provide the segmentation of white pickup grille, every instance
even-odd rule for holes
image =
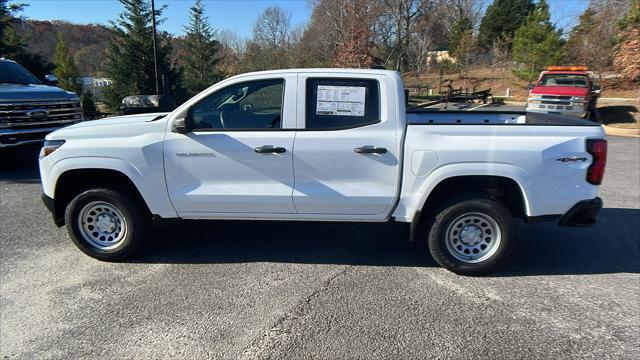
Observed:
[[[0,124],[12,126],[29,126],[52,125],[56,123],[78,120],[82,119],[82,109],[79,101],[43,101],[37,102],[31,101],[25,102],[0,103]]]

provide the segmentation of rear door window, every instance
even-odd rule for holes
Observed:
[[[374,124],[380,122],[380,101],[378,81],[373,79],[315,78],[309,78],[306,82],[306,129],[317,130],[335,130],[352,128]]]

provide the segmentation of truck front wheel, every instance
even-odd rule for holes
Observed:
[[[471,194],[452,199],[443,204],[437,214],[429,231],[428,242],[430,252],[437,263],[444,268],[461,275],[481,275],[495,270],[509,254],[513,242],[512,237],[513,219],[508,209],[499,201],[487,195],[479,194]]]
[[[150,219],[145,208],[132,196],[124,189],[95,188],[82,191],[75,196],[66,208],[65,217],[68,232],[75,245],[86,254],[94,258],[105,261],[114,261],[123,260],[135,254],[140,248],[149,231]]]

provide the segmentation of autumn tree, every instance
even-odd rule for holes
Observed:
[[[391,28],[394,33],[393,37],[395,42],[393,49],[396,61],[395,69],[401,71],[407,64],[409,53],[411,50],[415,53],[415,49],[410,50],[411,38],[416,26],[420,20],[425,14],[430,1],[426,0],[382,0],[385,6],[383,10],[389,17]]]
[[[287,68],[295,66],[297,61],[293,55],[298,44],[297,42],[300,36],[294,36],[291,27],[291,13],[278,6],[271,6],[264,10],[258,17],[253,27],[252,39],[246,43],[245,66],[252,70],[263,70],[281,68]]]
[[[499,71],[500,79],[502,84],[504,84],[506,76],[507,70],[511,65],[512,61],[511,54],[511,47],[513,40],[511,36],[507,34],[502,34],[504,35],[499,36],[492,41],[491,54],[491,67]]]
[[[82,82],[75,63],[72,57],[70,56],[68,48],[66,47],[61,35],[58,35],[54,57],[55,68],[54,73],[57,78],[59,87],[68,91],[81,95],[83,91]]]
[[[633,0],[629,11],[619,24],[620,31],[618,44],[615,50],[614,61],[614,65],[624,78],[633,81],[640,81],[640,47],[640,0]]]
[[[545,0],[540,0],[533,11],[528,15],[523,25],[516,31],[513,43],[513,60],[518,63],[519,67],[512,72],[519,78],[528,81],[533,81],[537,78],[539,71],[547,65],[560,63],[563,58],[563,41],[560,33],[550,21],[549,7]]]
[[[219,33],[219,40],[221,44],[221,59],[218,65],[223,76],[232,76],[237,74],[241,71],[241,67],[244,60],[246,49],[246,41],[236,33],[229,30],[224,30]]]
[[[144,0],[118,0],[125,8],[117,20],[111,23],[112,36],[107,50],[106,69],[107,76],[113,80],[113,84],[105,89],[105,100],[111,109],[118,108],[123,98],[128,95],[145,94],[155,94],[156,90],[154,74],[154,65],[151,20],[152,13],[148,1]],[[184,99],[183,91],[180,85],[180,75],[169,61],[171,47],[168,41],[169,35],[165,33],[159,33],[157,45],[158,73],[162,84],[166,84],[166,88],[161,86],[160,92],[172,95],[179,101]],[[155,16],[162,22],[161,16],[165,6],[156,10]]]
[[[211,27],[205,14],[205,10],[201,0],[196,0],[195,4],[190,10],[190,18],[189,23],[185,28],[185,49],[182,57],[184,77],[184,86],[190,96],[197,94],[221,79],[221,74],[217,67],[220,60],[220,44],[215,38],[215,32]]]
[[[333,57],[333,66],[337,67],[354,68],[370,68],[374,63],[374,59],[370,52],[371,45],[370,40],[370,27],[369,29],[370,20],[366,0],[355,0],[349,2],[346,7],[346,18],[349,19],[346,28],[346,35],[342,41],[335,50]]]
[[[515,32],[524,22],[526,18],[535,6],[532,0],[494,0],[487,8],[483,17],[480,23],[478,35],[478,45],[486,50],[492,50],[495,39],[513,39]],[[509,42],[509,49],[511,45]]]
[[[415,81],[415,86],[417,89],[418,97],[420,94],[421,86],[420,81],[420,77],[429,63],[429,56],[434,47],[434,37],[428,25],[428,22],[425,21],[421,23],[416,31],[410,35],[410,40],[407,49],[407,59],[413,73]]]
[[[568,57],[571,63],[585,65],[596,71],[601,72],[610,68],[612,64],[612,54],[618,29],[616,26],[617,20],[621,19],[620,9],[629,6],[626,0],[593,0],[585,12],[581,15],[577,24],[570,32],[566,48]]]

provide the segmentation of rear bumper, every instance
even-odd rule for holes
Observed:
[[[59,227],[63,226],[64,224],[64,219],[62,216],[62,214],[58,214],[58,213],[55,206],[54,200],[43,193],[41,196],[43,202],[45,206],[51,213],[55,224]]]
[[[560,218],[558,224],[561,226],[590,226],[596,223],[596,217],[603,205],[602,199],[598,197],[594,198],[595,199],[581,201],[576,204]]]

